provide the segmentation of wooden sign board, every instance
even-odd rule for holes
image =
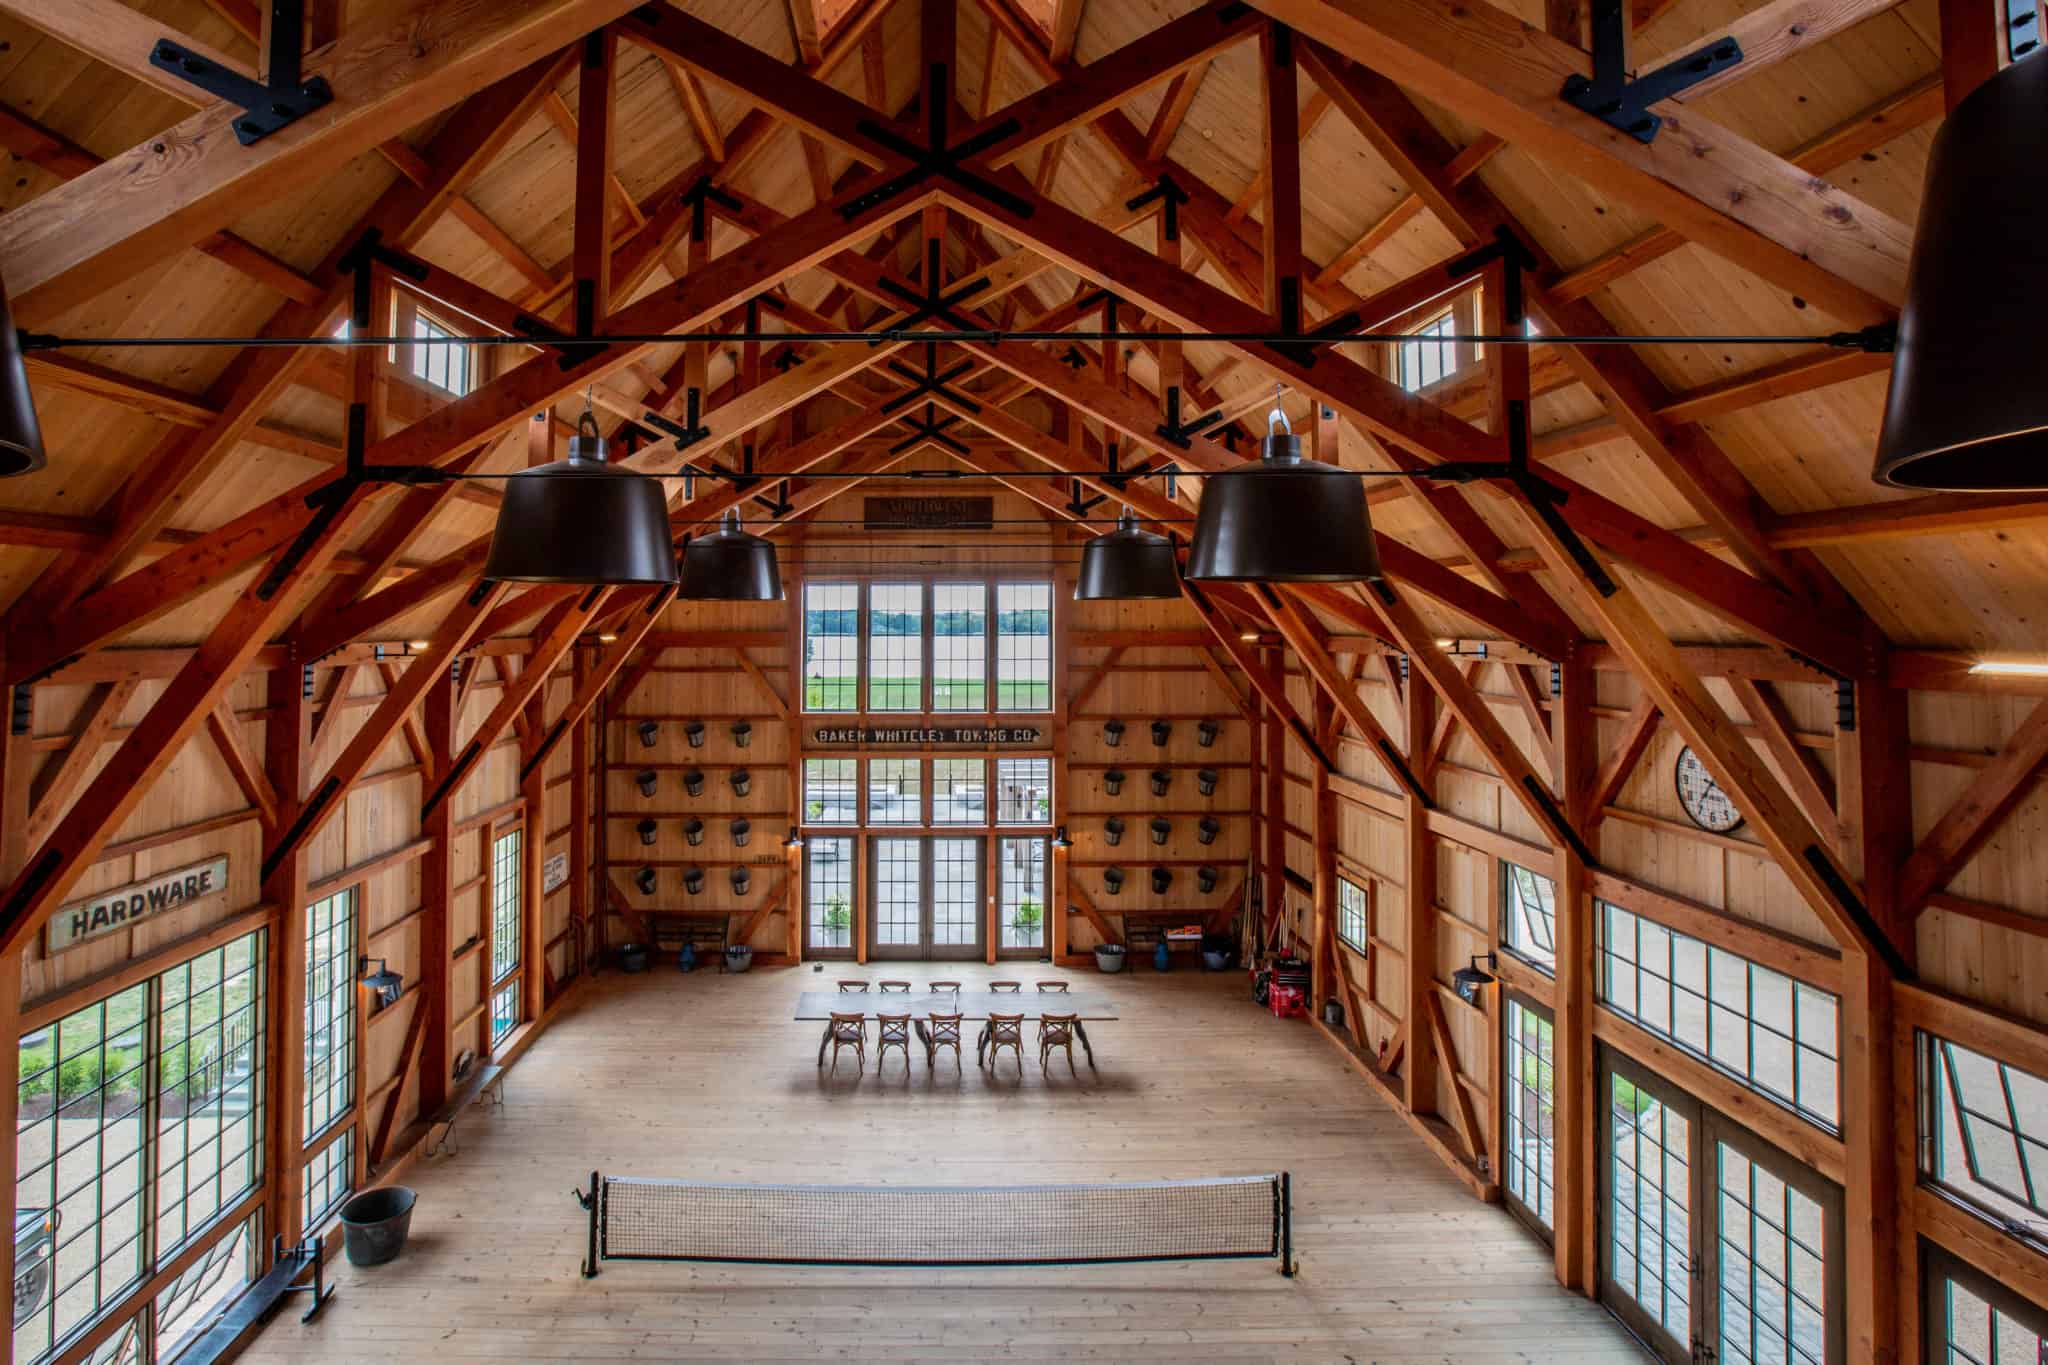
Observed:
[[[987,530],[993,527],[993,498],[989,496],[945,497],[909,496],[869,496],[864,499],[864,521],[867,530]]]
[[[822,746],[898,746],[940,744],[981,746],[1034,745],[1044,743],[1043,731],[1035,727],[945,726],[941,727],[827,727],[812,732],[811,744]]]
[[[221,855],[203,862],[158,874],[149,878],[60,908],[48,922],[45,932],[45,953],[54,954],[225,892],[228,886],[228,857]]]
[[[550,895],[566,884],[569,878],[568,856],[566,852],[559,852],[546,858],[543,864],[542,887],[543,895]]]

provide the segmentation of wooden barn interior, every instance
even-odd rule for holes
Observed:
[[[0,684],[0,1024],[8,1033],[11,1362],[579,1358],[2007,1362],[2048,1356],[2048,450],[2032,313],[2048,102],[2033,0],[0,0],[0,278]]]

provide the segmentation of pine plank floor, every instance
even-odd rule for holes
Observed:
[[[789,1019],[799,993],[843,976],[983,980],[1052,974],[1038,965],[897,964],[863,971],[829,963],[825,969],[603,977],[506,1076],[506,1107],[465,1115],[457,1155],[414,1167],[406,1179],[420,1192],[409,1248],[397,1263],[360,1271],[336,1260],[337,1299],[312,1326],[282,1314],[252,1344],[247,1360],[823,1360],[1640,1361],[1640,1351],[1604,1310],[1557,1287],[1547,1250],[1502,1210],[1475,1203],[1305,1022],[1276,1020],[1250,1003],[1241,973],[1075,977],[1076,987],[1111,992],[1125,1017],[1093,1029],[1100,1071],[1017,1069],[1006,1055],[995,1078],[973,1066],[854,1071],[850,1054],[830,1075],[814,1065],[819,1026]],[[922,1271],[610,1263],[590,1282],[577,1274],[587,1224],[569,1193],[591,1173],[773,1182],[1001,1184],[1293,1172],[1300,1276],[1288,1281],[1268,1262]]]

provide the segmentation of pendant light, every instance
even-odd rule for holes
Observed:
[[[31,474],[45,467],[46,454],[19,341],[4,287],[0,282],[0,478]]]
[[[1336,466],[1303,458],[1299,440],[1277,402],[1268,415],[1269,431],[1262,443],[1261,460],[1206,477],[1185,577],[1196,581],[1327,582],[1378,580],[1382,575],[1361,478]]]
[[[2031,57],[2017,61],[1973,91],[1947,116],[1932,144],[1874,473],[1877,482],[1905,488],[1970,492],[2048,490],[2048,403],[2039,378],[2039,323],[2027,303],[2048,288],[2039,232],[2048,211],[2048,184],[2038,168],[2041,141],[2048,132],[2048,62]]]
[[[780,601],[784,597],[775,549],[768,540],[744,531],[737,511],[728,510],[717,532],[685,541],[679,596],[686,599],[732,601]]]
[[[666,498],[658,480],[608,465],[593,411],[586,407],[565,458],[508,477],[484,574],[486,580],[562,584],[668,584],[677,580]]]
[[[1126,507],[1121,513],[1114,531],[1092,538],[1083,548],[1080,571],[1074,594],[1075,600],[1120,600],[1180,598],[1175,549],[1170,538],[1141,529],[1134,514]]]

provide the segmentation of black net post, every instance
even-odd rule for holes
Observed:
[[[588,1235],[586,1259],[582,1268],[583,1278],[593,1278],[598,1274],[600,1208],[603,1191],[602,1181],[598,1172],[592,1171],[589,1194],[585,1196],[579,1192],[578,1198],[588,1211]]]
[[[1291,1173],[1283,1172],[1278,1177],[1276,1194],[1281,1273],[1286,1277],[1294,1277],[1296,1270],[1292,1247]]]

